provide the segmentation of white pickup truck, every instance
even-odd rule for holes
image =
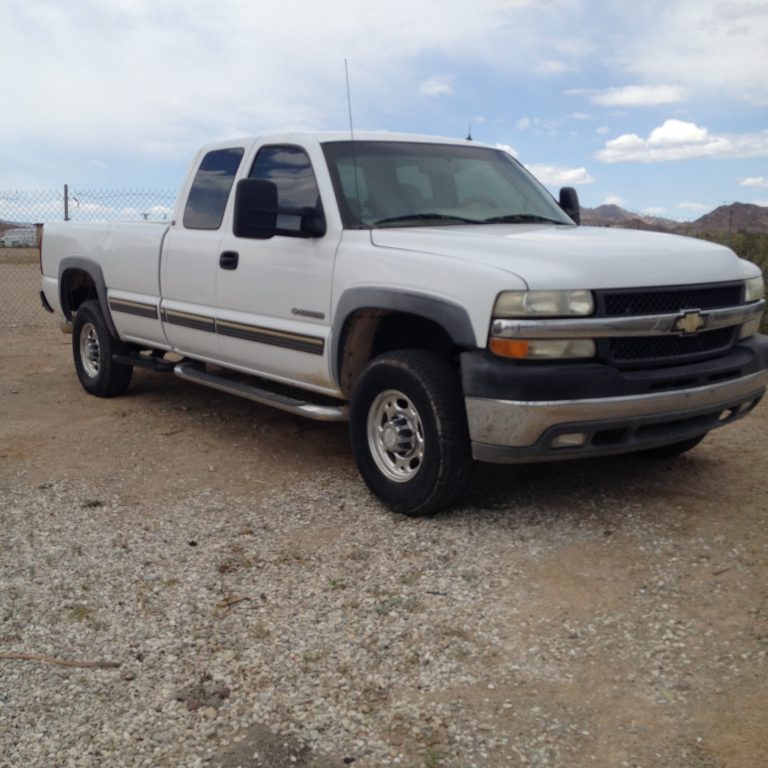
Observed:
[[[386,134],[284,134],[219,143],[204,147],[195,158],[169,224],[47,224],[41,244],[42,300],[49,310],[62,314],[73,335],[74,364],[81,383],[89,393],[107,398],[126,391],[134,366],[148,367],[315,419],[349,420],[352,450],[365,483],[394,511],[424,515],[457,502],[468,484],[472,462],[534,462],[635,452],[672,456],[693,448],[709,431],[744,416],[758,403],[768,385],[768,337],[758,334],[765,301],[761,270],[724,247],[673,235],[581,227],[575,190],[563,188],[558,202],[505,151],[467,141]]]

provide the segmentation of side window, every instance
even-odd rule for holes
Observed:
[[[302,225],[302,214],[306,214],[306,209],[311,209],[321,216],[321,203],[316,179],[309,158],[302,148],[290,146],[268,146],[258,152],[248,177],[272,182],[277,186],[278,205],[281,211],[278,215],[277,227],[288,232],[300,230]]]
[[[217,230],[221,225],[229,194],[243,155],[243,148],[233,148],[231,149],[213,150],[205,155],[195,176],[186,204],[183,219],[184,227],[190,229]]]

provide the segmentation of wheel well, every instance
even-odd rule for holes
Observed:
[[[68,269],[63,273],[61,281],[61,303],[63,311],[68,318],[73,318],[77,310],[85,301],[98,298],[95,281],[88,272],[78,269]]]
[[[342,332],[341,351],[338,363],[340,384],[343,392],[349,395],[369,361],[380,354],[403,349],[416,349],[429,351],[456,365],[460,349],[453,341],[447,331],[438,323],[422,316],[408,313],[372,308],[356,310],[346,321]]]

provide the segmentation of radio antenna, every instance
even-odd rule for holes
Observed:
[[[354,141],[354,133],[352,109],[351,90],[350,85],[348,61],[345,57],[344,61],[345,69],[346,85],[348,109],[348,113],[350,133],[351,140]]]
[[[345,70],[348,110],[350,135],[353,169],[355,193],[355,199],[357,210],[352,212],[353,216],[357,219],[358,225],[362,224],[360,213],[362,209],[362,203],[360,194],[358,166],[353,122],[351,93],[348,60],[344,59]]]

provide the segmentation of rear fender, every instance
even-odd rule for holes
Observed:
[[[71,319],[78,308],[71,303],[71,289],[74,276],[81,272],[92,280],[101,311],[110,334],[115,338],[119,338],[118,334],[110,313],[107,297],[107,288],[100,265],[92,260],[79,257],[69,257],[61,260],[59,267],[59,291],[61,307],[67,320]]]

